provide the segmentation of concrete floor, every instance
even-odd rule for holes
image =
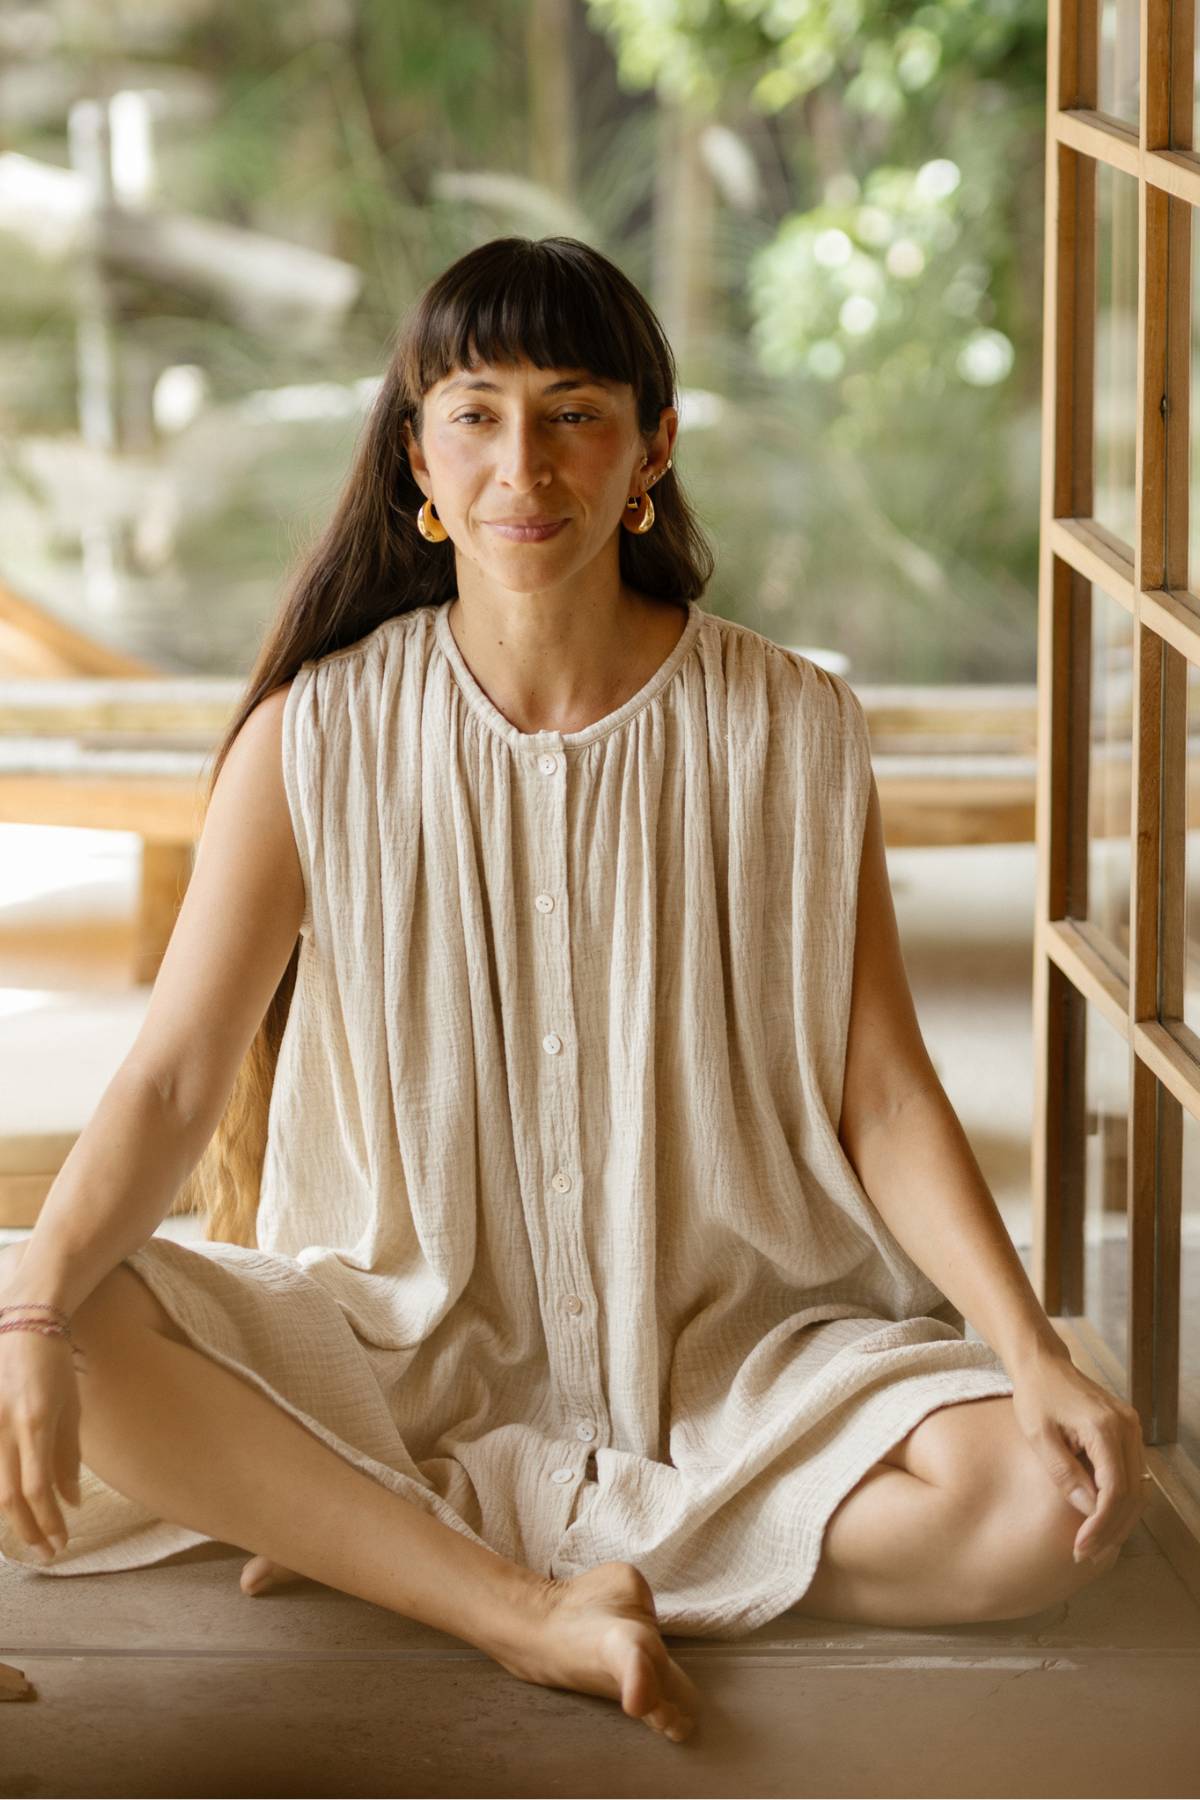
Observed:
[[[1196,1796],[1200,1791],[1200,1610],[1142,1523],[1126,1542],[1116,1567],[1071,1601],[1024,1620],[935,1631],[862,1629],[786,1614],[741,1641],[667,1640],[706,1699],[701,1727],[681,1746],[663,1740],[607,1700],[523,1684],[464,1642],[313,1583],[254,1600],[237,1588],[244,1550],[210,1543],[142,1571],[66,1579],[0,1565],[0,1659],[24,1671],[35,1693],[0,1712],[0,1796],[285,1795]],[[1032,849],[892,852],[890,866],[905,953],[926,1041],[1017,1244],[1028,1247]],[[41,990],[69,981],[88,1053],[61,1069],[62,1004],[45,1008],[46,1040],[57,1045],[56,1081],[28,1098],[45,1112],[77,1106],[136,1031],[137,1004],[118,992],[134,866],[118,840],[83,833],[55,891],[0,892],[0,1027]],[[11,836],[0,842],[0,871],[32,863]],[[182,1238],[197,1234],[196,1221],[176,1219],[160,1228]]]
[[[10,1566],[0,1572],[1,1657],[23,1669],[38,1698],[8,1705],[0,1721],[0,1795],[839,1796],[1195,1796],[1200,1768],[1200,1613],[1139,1525],[1113,1571],[1067,1604],[988,1628],[893,1631],[855,1628],[787,1614],[736,1643],[676,1638],[667,1643],[705,1697],[706,1712],[690,1740],[674,1746],[604,1699],[524,1684],[463,1642],[315,1584],[255,1599],[237,1589],[241,1553],[214,1543],[140,1572],[56,1579]]]

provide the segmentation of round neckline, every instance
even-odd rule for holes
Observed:
[[[466,703],[479,718],[515,749],[534,751],[550,746],[566,749],[584,746],[620,727],[648,705],[669,682],[696,641],[704,615],[696,600],[687,601],[688,614],[682,633],[670,653],[642,686],[617,709],[577,731],[544,730],[532,733],[520,731],[491,701],[471,672],[449,626],[448,613],[453,597],[438,603],[435,613],[435,636]]]

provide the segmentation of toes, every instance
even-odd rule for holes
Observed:
[[[261,1591],[269,1581],[268,1573],[270,1566],[266,1558],[256,1556],[244,1565],[240,1578],[240,1586],[243,1592],[250,1593]]]
[[[666,1679],[650,1654],[643,1646],[637,1646],[626,1667],[626,1680],[622,1703],[624,1709],[674,1741],[682,1741],[694,1727],[694,1711],[685,1702],[681,1704],[664,1691]],[[672,1663],[671,1672],[677,1690],[698,1700],[698,1692],[685,1673]]]
[[[690,1732],[693,1727],[692,1721],[686,1717],[680,1708],[671,1703],[665,1702],[642,1716],[644,1721],[674,1741],[682,1741]]]
[[[601,1661],[617,1684],[621,1709],[677,1743],[690,1735],[695,1727],[701,1696],[694,1683],[670,1656],[662,1640],[649,1587],[633,1565],[614,1564],[635,1591],[622,1604],[640,1610],[646,1617],[616,1619],[603,1630],[599,1642]],[[589,1579],[586,1575],[575,1579],[581,1582]]]
[[[266,1557],[260,1555],[254,1557],[244,1566],[240,1580],[242,1591],[248,1594],[261,1594],[301,1579],[296,1572],[274,1563]]]
[[[641,1715],[644,1721],[660,1731],[665,1731],[670,1727],[678,1723],[678,1710],[668,1703],[663,1702]]]

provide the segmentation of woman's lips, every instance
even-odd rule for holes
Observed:
[[[542,541],[554,536],[568,521],[561,520],[554,524],[543,526],[519,526],[491,523],[490,528],[494,530],[501,536],[517,542],[531,542]]]

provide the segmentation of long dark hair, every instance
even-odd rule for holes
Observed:
[[[428,542],[419,531],[415,517],[426,496],[411,474],[403,433],[405,422],[422,441],[424,395],[449,372],[483,363],[580,369],[633,387],[639,430],[649,441],[658,429],[661,408],[677,404],[675,358],[654,311],[633,283],[604,255],[574,237],[505,238],[490,240],[461,257],[430,284],[400,324],[388,364],[330,522],[289,581],[212,766],[207,801],[240,728],[261,700],[294,677],[302,664],[359,641],[388,618],[454,597],[457,586],[453,541]],[[256,1246],[255,1223],[275,1069],[295,983],[298,943],[233,1084],[227,1106],[205,1151],[173,1203],[172,1212],[202,1211],[208,1239]],[[685,604],[704,593],[715,561],[672,467],[654,485],[655,524],[644,536],[618,528],[621,581],[635,591]]]

